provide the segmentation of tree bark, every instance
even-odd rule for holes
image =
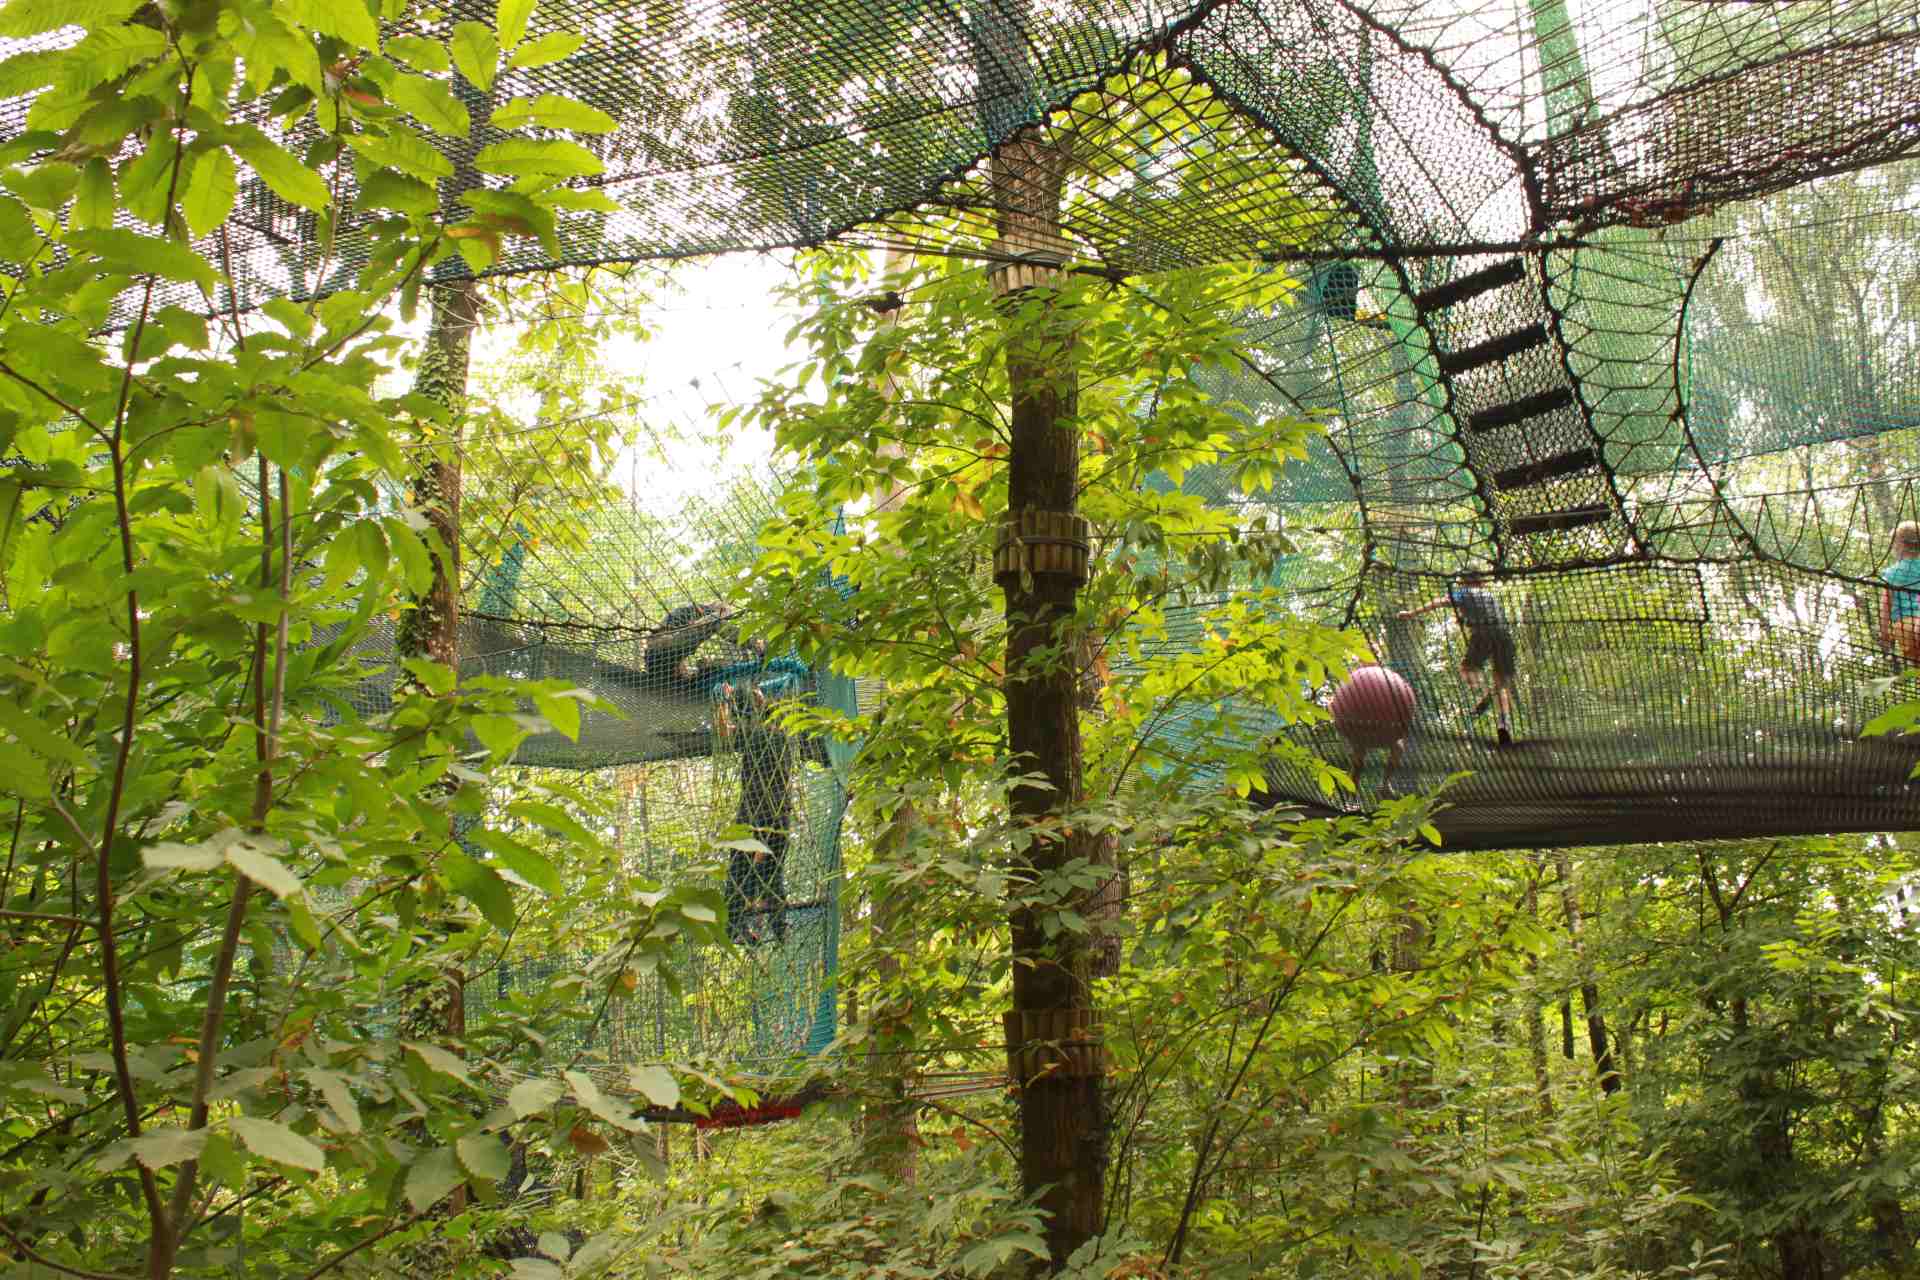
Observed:
[[[396,634],[396,659],[422,658],[458,671],[462,472],[460,448],[473,331],[478,317],[477,281],[462,277],[433,289],[429,332],[413,390],[447,411],[445,435],[432,440],[414,476],[412,500],[439,545],[429,547],[434,572],[427,591],[412,598]],[[438,989],[417,991],[414,1005],[403,1013],[410,1034],[422,1039],[440,1039],[457,1051],[465,1036],[464,973],[457,967],[445,974]],[[465,1206],[466,1189],[463,1185],[450,1195],[451,1211],[458,1214]],[[417,682],[401,667],[397,677],[398,689],[418,688]]]
[[[1089,924],[1090,978],[1096,981],[1118,973],[1123,959],[1120,922],[1125,910],[1129,879],[1128,868],[1120,861],[1117,835],[1112,831],[1088,837],[1089,857],[1105,874],[1090,896],[1085,914]],[[1084,628],[1078,638],[1077,651],[1080,709],[1086,713],[1098,712],[1109,674],[1097,631]]]
[[[1103,1229],[1106,1127],[1102,1054],[1095,1043],[1089,983],[1091,950],[1080,933],[1045,927],[1059,907],[1027,901],[1012,910],[1013,997],[1006,1025],[1010,1070],[1018,1089],[1023,1187],[1046,1212],[1050,1265],[1056,1270]],[[1000,239],[1009,256],[1026,259],[996,271],[997,286],[1020,315],[1011,320],[1007,362],[1010,402],[1009,514],[1054,513],[1067,518],[1077,508],[1079,440],[1071,425],[1078,391],[1070,360],[1072,321],[1052,300],[1053,272],[1032,256],[1056,251],[1059,202],[1069,157],[1037,129],[1027,129],[997,147],[989,165]],[[1091,840],[1063,828],[1056,817],[1084,799],[1078,682],[1073,662],[1046,655],[1076,651],[1062,642],[1073,623],[1079,579],[1068,572],[1002,572],[1008,630],[1006,680],[1008,736],[1014,773],[1043,775],[1046,785],[1016,785],[1010,799],[1013,816],[1028,826],[1029,838],[1013,851],[1013,865],[1028,895],[1077,859],[1091,859]]]
[[[1555,853],[1556,867],[1560,878],[1562,898],[1571,945],[1581,979],[1580,988],[1596,1075],[1601,1089],[1609,1095],[1621,1088],[1620,1077],[1614,1066],[1598,986],[1585,950],[1583,938],[1583,920],[1576,887],[1573,881],[1571,862],[1564,850]]]
[[[875,1081],[880,1082],[884,1094],[863,1108],[860,1129],[865,1166],[896,1185],[911,1186],[917,1181],[917,1150],[920,1144],[914,1088],[911,1011],[890,987],[900,974],[900,960],[884,951],[875,962],[880,989],[872,1002],[870,1029]],[[880,839],[882,854],[896,853],[910,841],[920,818],[911,804],[902,804]],[[874,903],[870,926],[880,947],[892,945],[898,914],[889,898]]]
[[[1528,1045],[1540,1118],[1550,1121],[1555,1115],[1543,1022],[1544,1006],[1537,985],[1538,960],[1530,955],[1526,965],[1536,985],[1527,993]],[[1531,859],[1526,895],[1526,904],[1530,919],[1538,921],[1538,886],[1542,870],[1541,861],[1537,856]]]

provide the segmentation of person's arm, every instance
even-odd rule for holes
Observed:
[[[1878,625],[1879,637],[1884,647],[1892,648],[1892,635],[1891,631],[1893,607],[1892,589],[1884,586],[1881,591],[1881,604]]]
[[[1402,620],[1408,620],[1439,608],[1448,606],[1452,603],[1449,596],[1444,595],[1417,607],[1400,611],[1396,616]]]
[[[650,675],[685,676],[682,667],[697,649],[716,633],[732,614],[722,603],[699,606],[699,616],[678,626],[657,630],[648,636],[645,643],[646,667]]]

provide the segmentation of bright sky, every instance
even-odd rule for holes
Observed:
[[[650,404],[649,417],[664,431],[706,424],[714,407],[752,398],[760,384],[800,357],[783,342],[799,314],[775,296],[789,274],[789,259],[779,255],[737,254],[680,264],[672,272],[674,286],[652,311],[653,338],[645,343],[623,342],[608,348],[602,356],[607,368],[632,370]],[[666,472],[631,449],[621,468],[621,478],[643,503],[669,502],[715,487],[721,473],[763,459],[772,446],[768,437],[755,435],[735,443],[720,468],[694,443],[674,448]],[[644,475],[644,492],[635,481]]]

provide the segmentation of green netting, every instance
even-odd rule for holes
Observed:
[[[1312,538],[1279,571],[1298,613],[1363,628],[1418,693],[1405,784],[1471,769],[1444,828],[1469,844],[1920,826],[1905,745],[1858,740],[1891,663],[1873,642],[1888,527],[1914,513],[1920,299],[1915,290],[1914,155],[1920,144],[1920,1],[1895,0],[1567,5],[1561,0],[958,0],[776,0],[772,3],[554,0],[537,9],[534,29],[584,35],[572,57],[501,76],[491,102],[554,91],[594,104],[619,126],[593,143],[606,171],[581,181],[618,208],[563,216],[555,255],[529,239],[509,243],[501,272],[847,239],[1001,261],[1030,255],[1152,287],[1152,272],[1198,262],[1260,261],[1303,282],[1293,307],[1246,319],[1246,365],[1214,388],[1251,413],[1312,413],[1327,423],[1326,440],[1267,493],[1235,494],[1216,472],[1186,482],[1212,501],[1278,504]],[[694,856],[739,814],[741,716],[804,681],[713,635],[691,674],[649,659],[650,635],[674,609],[720,598],[751,550],[765,489],[680,510],[608,515],[561,547],[499,532],[466,589],[465,669],[579,680],[629,713],[590,719],[579,743],[536,738],[522,759],[561,768],[642,770],[648,818],[628,839],[646,857]],[[788,769],[787,936],[697,961],[696,1000],[653,1009],[653,1037],[748,1052],[819,1042],[832,966],[833,770],[801,759]],[[339,288],[364,250],[351,222],[325,257],[313,222],[252,183],[219,242],[239,305]],[[1400,621],[1472,563],[1486,566],[1520,652],[1514,750],[1492,755],[1455,671],[1462,630],[1440,614]],[[1016,137],[1065,157],[1057,235],[998,240],[1009,180],[984,158]],[[492,0],[458,0],[387,26],[389,36],[491,19]],[[503,135],[483,124],[444,148],[458,168]],[[28,99],[0,104],[0,134],[22,131]],[[1318,806],[1296,779],[1275,775],[1274,797]],[[318,127],[308,115],[287,137],[300,150]],[[360,692],[363,711],[384,703],[378,678]],[[479,121],[490,97],[458,82]],[[1328,730],[1304,738],[1339,755]]]

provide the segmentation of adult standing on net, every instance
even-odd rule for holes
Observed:
[[[1517,646],[1501,605],[1488,587],[1485,573],[1477,568],[1468,570],[1444,595],[1412,609],[1402,611],[1396,616],[1405,621],[1442,607],[1451,607],[1468,641],[1460,669],[1463,679],[1476,693],[1482,688],[1485,669],[1492,667],[1492,687],[1475,703],[1470,715],[1477,717],[1497,705],[1497,739],[1500,747],[1512,746],[1512,687],[1517,668]]]
[[[1920,522],[1907,521],[1899,524],[1892,533],[1892,550],[1896,560],[1883,573],[1879,632],[1883,646],[1900,654],[1909,665],[1920,666]]]

